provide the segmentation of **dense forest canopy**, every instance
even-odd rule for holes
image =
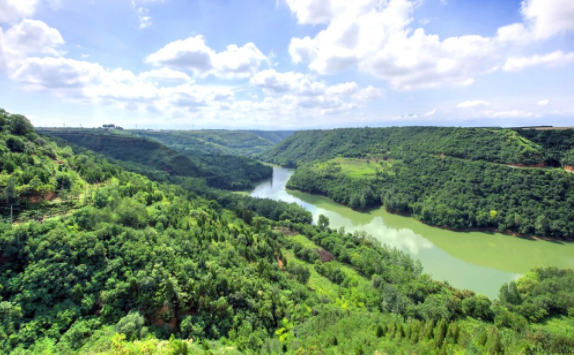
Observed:
[[[147,175],[162,176],[167,180],[169,176],[205,179],[210,187],[239,190],[253,188],[253,183],[272,176],[272,168],[262,164],[250,158],[235,155],[221,154],[211,154],[199,151],[187,152],[179,152],[154,141],[136,137],[99,132],[95,130],[86,130],[90,133],[59,131],[51,130],[49,134],[93,151],[101,153],[109,157],[122,162],[129,169]]]
[[[165,131],[157,132],[146,130],[130,130],[129,132],[142,137],[153,139],[175,150],[187,152],[194,152],[201,151],[213,154],[231,154],[249,156],[258,156],[295,132],[291,131],[256,131],[242,130],[238,131],[228,130],[174,131]]]
[[[297,132],[271,149],[264,157],[268,160],[279,165],[293,167],[305,162],[334,158],[338,156],[351,157],[363,157],[368,156],[385,157],[392,153],[404,152],[410,154],[423,153],[448,156],[472,160],[481,160],[495,163],[533,165],[544,163],[544,151],[541,146],[526,139],[514,131],[502,129],[459,128],[445,127],[393,127],[389,128],[348,128],[329,130],[303,131]]]
[[[561,162],[566,164],[573,145],[571,130],[563,131],[521,131],[522,135],[510,130],[417,127],[391,128],[340,129],[329,131],[298,132],[269,151],[266,157],[270,162],[299,167],[288,183],[289,188],[326,195],[338,202],[359,210],[384,205],[389,211],[409,214],[428,224],[464,230],[478,228],[557,238],[574,238],[574,175],[561,168],[552,168]]]
[[[0,224],[0,353],[23,355],[54,354],[361,354],[562,354],[574,352],[574,274],[572,270],[536,269],[516,281],[502,286],[498,301],[434,281],[414,259],[399,250],[380,245],[364,233],[332,229],[324,215],[313,225],[310,213],[296,205],[237,195],[199,184],[162,183],[128,170],[93,152],[70,147],[67,142],[37,135],[26,118],[0,111],[0,202],[2,217]]]

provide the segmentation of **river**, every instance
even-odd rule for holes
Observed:
[[[329,218],[331,228],[345,227],[346,231],[365,230],[380,242],[404,251],[416,259],[420,260],[426,272],[432,275],[434,279],[447,282],[457,288],[468,289],[495,299],[503,283],[514,280],[535,267],[555,266],[565,268],[574,268],[574,243],[553,242],[523,239],[497,233],[475,232],[455,232],[425,225],[412,218],[388,213],[382,208],[363,213],[340,205],[325,197],[289,190],[284,187],[295,170],[275,166],[273,178],[259,183],[249,195],[297,203],[312,212],[315,223],[321,213]]]

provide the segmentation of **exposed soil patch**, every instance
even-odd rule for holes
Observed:
[[[574,173],[574,166],[565,166],[564,169],[569,172],[572,173]]]
[[[172,330],[174,330],[177,326],[178,321],[174,311],[167,306],[165,306],[155,313],[151,322],[153,325],[157,326],[161,326],[166,325]],[[167,321],[165,320],[165,316],[167,313],[171,313],[171,318]]]
[[[277,261],[277,263],[280,270],[284,270],[284,264],[282,260],[278,258],[276,259]]]
[[[287,236],[294,236],[300,234],[296,231],[294,231],[286,227],[275,227],[275,230]]]
[[[321,262],[325,263],[330,261],[335,260],[335,258],[332,254],[325,250],[321,248],[317,248],[319,249],[315,249],[320,258]]]
[[[39,203],[43,201],[50,201],[54,200],[57,196],[55,192],[49,192],[44,195],[36,195],[27,197],[27,201],[31,204],[35,204]]]

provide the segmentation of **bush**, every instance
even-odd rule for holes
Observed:
[[[127,339],[133,340],[138,339],[142,339],[147,332],[147,328],[144,326],[145,322],[144,317],[139,314],[139,312],[131,312],[126,316],[121,319],[116,325],[115,331],[125,335]]]

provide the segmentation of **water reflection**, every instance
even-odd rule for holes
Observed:
[[[463,233],[444,230],[425,225],[412,218],[389,214],[383,208],[364,213],[358,212],[333,202],[328,198],[285,189],[285,185],[292,173],[293,169],[275,168],[273,178],[259,184],[250,195],[297,203],[311,212],[316,222],[320,213],[328,217],[332,228],[344,227],[347,232],[362,230],[367,232],[380,242],[402,250],[421,261],[427,273],[431,274],[435,279],[448,282],[455,287],[469,289],[493,298],[497,296],[500,286],[504,283],[516,279],[522,274],[536,266],[552,266],[569,267],[574,266],[574,244],[561,245],[545,242],[533,242],[497,234],[475,233]]]

